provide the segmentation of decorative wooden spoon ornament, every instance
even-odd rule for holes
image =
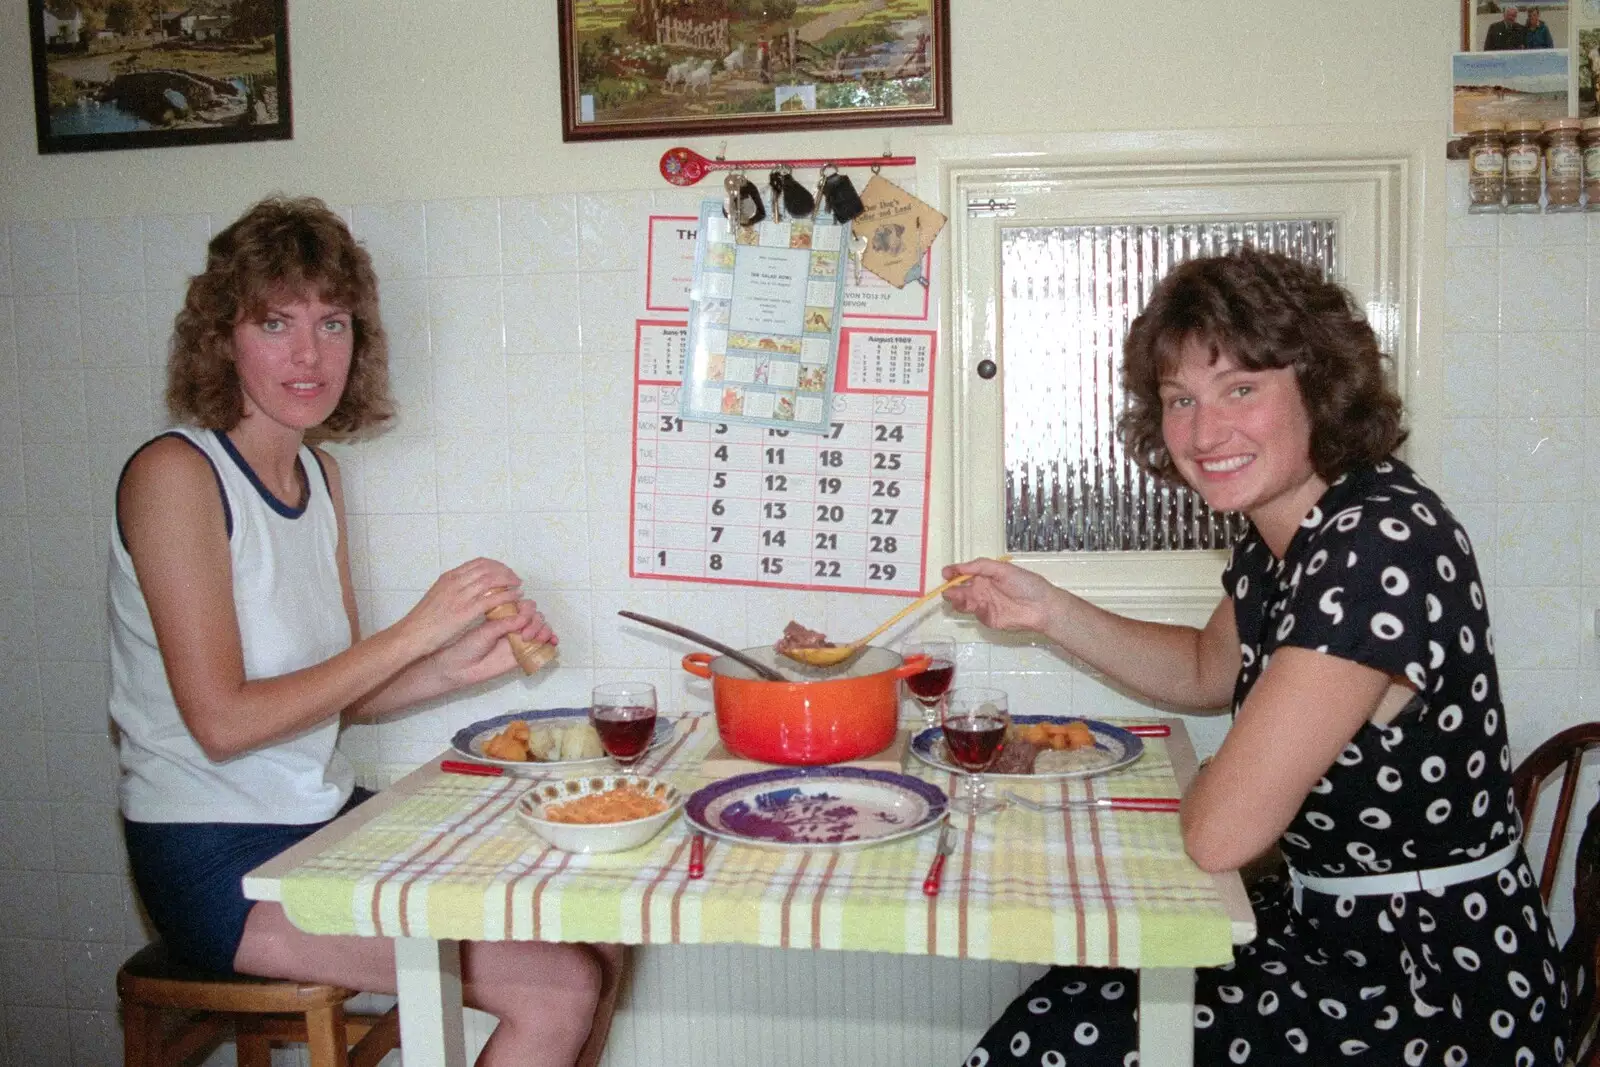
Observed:
[[[817,168],[830,163],[836,166],[914,166],[917,158],[908,156],[888,156],[849,158],[770,160],[738,160],[710,159],[686,147],[675,147],[667,150],[661,158],[659,166],[662,177],[675,186],[690,186],[696,184],[712,171],[729,170],[757,170],[786,165],[794,169]]]

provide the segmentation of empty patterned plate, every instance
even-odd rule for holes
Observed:
[[[947,795],[935,785],[904,774],[851,767],[817,767],[813,768],[782,768],[733,776],[704,787],[691,794],[684,809],[687,820],[700,831],[735,842],[766,848],[849,848],[873,845],[922,832],[945,817]]]

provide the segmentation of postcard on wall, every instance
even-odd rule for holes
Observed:
[[[1583,117],[1593,116],[1600,112],[1600,108],[1597,104],[1597,84],[1600,80],[1600,0],[1584,0],[1583,6],[1575,14],[1574,25],[1577,53],[1577,63],[1578,114]]]
[[[1538,0],[1533,4],[1515,3],[1510,0],[1461,0],[1461,51],[1505,51],[1570,47],[1571,7],[1567,0]],[[1592,0],[1584,0],[1587,7]]]
[[[1472,52],[1456,53],[1452,58],[1453,110],[1452,122],[1454,134],[1462,137],[1483,121],[1505,122],[1516,119],[1548,119],[1569,116],[1569,51],[1565,49]]]
[[[847,256],[846,227],[829,221],[798,220],[733,227],[724,216],[721,200],[707,200],[701,205],[696,246],[694,280],[690,291],[688,353],[680,395],[680,415],[687,419],[762,426],[819,434],[828,431]]]

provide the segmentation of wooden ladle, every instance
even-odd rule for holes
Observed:
[[[785,649],[783,654],[796,661],[817,667],[835,666],[858,652],[874,638],[880,635],[918,608],[951,588],[968,580],[972,576],[964,574],[946,581],[914,600],[865,636],[847,644]]]

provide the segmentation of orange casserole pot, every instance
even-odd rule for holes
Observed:
[[[811,679],[778,682],[764,680],[731,658],[698,651],[685,656],[681,664],[688,673],[711,680],[715,715],[720,738],[731,753],[758,761],[786,765],[816,765],[849,761],[876,754],[892,744],[898,727],[898,681],[928,668],[928,656],[903,657],[888,649],[868,646],[847,668]],[[743,650],[745,654],[795,679],[812,670],[784,658],[767,645]]]

